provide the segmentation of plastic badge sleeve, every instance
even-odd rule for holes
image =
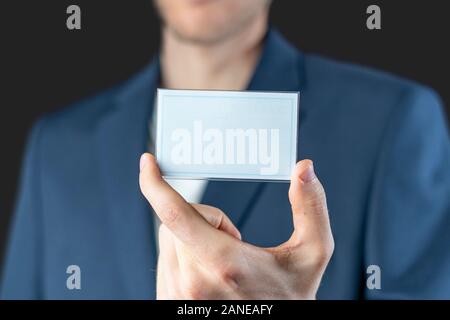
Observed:
[[[219,91],[177,90],[157,89],[157,116],[156,157],[164,177],[175,179],[194,179],[256,181],[288,181],[297,159],[297,140],[300,92]]]

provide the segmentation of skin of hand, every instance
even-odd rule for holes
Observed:
[[[334,242],[330,226],[324,189],[315,174],[312,162],[308,159],[298,162],[292,175],[289,194],[293,217],[294,230],[290,238],[284,243],[276,247],[262,248],[242,241],[240,233],[225,214],[219,209],[210,206],[187,203],[162,177],[155,158],[150,154],[146,153],[141,156],[140,167],[140,188],[162,222],[159,233],[160,254],[158,262],[157,285],[157,299],[315,299],[321,279],[334,250]]]

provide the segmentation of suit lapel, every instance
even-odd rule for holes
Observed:
[[[154,293],[156,257],[156,249],[154,244],[153,223],[149,207],[139,189],[138,181],[139,171],[139,157],[146,150],[148,137],[148,122],[153,106],[153,99],[158,77],[158,62],[153,63],[119,90],[107,115],[102,118],[98,126],[97,137],[100,166],[107,206],[110,219],[106,222],[111,224],[111,239],[115,254],[117,254],[117,269],[121,273],[116,281],[121,281],[120,285],[127,297],[146,297],[151,298]]]
[[[285,40],[277,31],[272,30],[267,33],[264,47],[258,64],[247,90],[260,91],[299,91],[303,82],[303,56]],[[203,203],[212,205],[221,208],[231,219],[236,225],[240,229],[244,226],[258,198],[268,183],[246,182],[232,182],[212,181],[209,182],[202,200]],[[305,118],[303,110],[301,119]]]

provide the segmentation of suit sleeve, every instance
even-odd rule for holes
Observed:
[[[450,299],[450,145],[448,129],[439,98],[430,90],[421,88],[408,90],[390,118],[376,168],[366,224],[364,259],[364,274],[370,265],[380,266],[381,289],[368,289],[366,281],[370,274],[366,274],[363,286],[364,297],[371,299]]]
[[[40,160],[40,146],[41,134],[43,126],[43,120],[40,120],[33,128],[29,137],[24,157],[18,195],[16,202],[15,211],[12,220],[8,244],[4,261],[0,295],[2,299],[37,299],[42,298],[42,278],[43,248],[43,231],[42,210],[40,182],[40,172],[39,168]]]

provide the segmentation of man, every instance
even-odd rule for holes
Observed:
[[[156,5],[164,22],[162,48],[158,59],[128,82],[40,120],[33,129],[26,153],[20,191],[2,283],[2,297],[7,298],[300,298],[345,299],[368,298],[450,298],[450,196],[450,147],[448,133],[439,100],[432,91],[417,84],[375,71],[335,62],[297,51],[274,30],[268,30],[269,0],[185,0],[158,0]],[[300,158],[309,160],[300,161],[293,173],[290,185],[265,183],[210,182],[206,185],[189,181],[168,184],[161,178],[157,164],[151,155],[144,153],[138,169],[139,156],[152,147],[152,121],[155,90],[159,85],[167,88],[291,91],[301,91],[299,138]],[[81,290],[68,290],[66,268],[75,264],[81,269]],[[143,193],[161,220],[158,271],[155,275],[158,252],[156,229],[158,223],[139,189],[138,180]],[[377,280],[374,286],[366,286],[366,269],[372,265],[378,266]],[[315,171],[327,192],[328,211],[323,190]],[[201,202],[210,206],[187,203]]]

